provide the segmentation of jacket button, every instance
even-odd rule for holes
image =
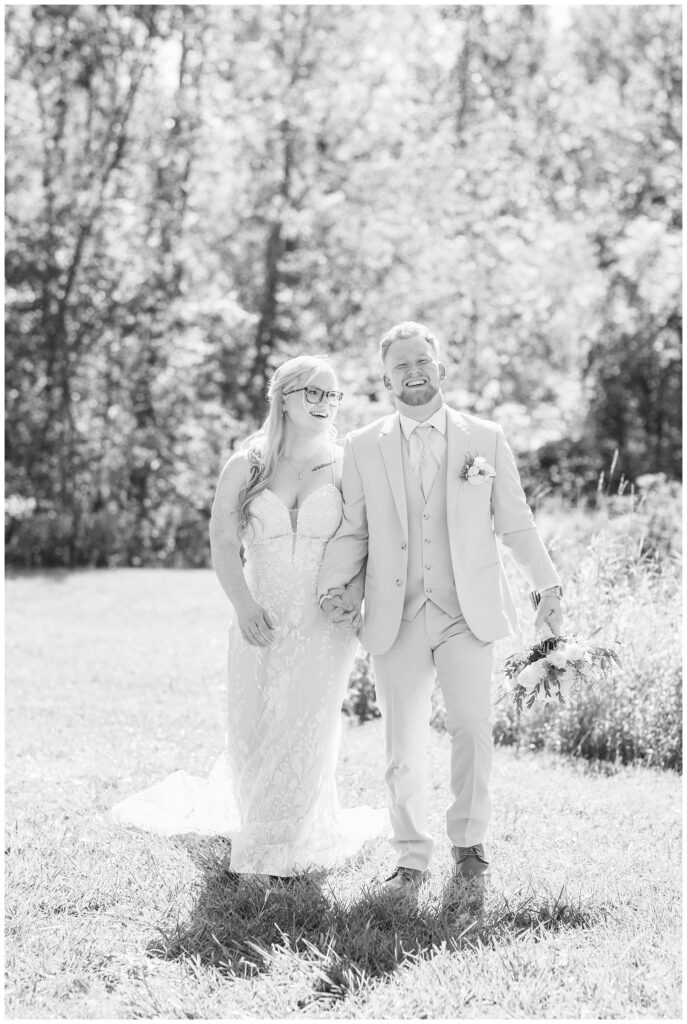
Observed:
[[[400,579],[396,579],[396,584],[397,586],[401,586],[402,581]]]
[[[406,542],[401,545],[401,550],[406,550],[407,546]]]
[[[430,515],[427,513],[423,513],[423,519],[427,520],[428,519],[430,518]]]
[[[429,565],[425,565],[425,570],[430,570],[431,568],[431,566]]]
[[[424,542],[425,544],[429,544],[431,542],[429,538],[425,538]]]
[[[432,588],[427,588],[426,592],[427,594],[431,594],[432,592]]]

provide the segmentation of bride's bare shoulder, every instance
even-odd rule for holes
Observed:
[[[230,490],[240,489],[246,485],[260,458],[259,453],[249,448],[245,448],[234,452],[225,463],[220,474],[218,484],[218,490]]]

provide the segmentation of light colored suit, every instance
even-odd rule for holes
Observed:
[[[446,508],[452,573],[461,610],[470,629],[479,640],[493,641],[517,629],[517,614],[496,545],[496,535],[508,546],[533,587],[540,590],[561,582],[538,532],[520,482],[513,456],[499,424],[447,409]],[[319,581],[320,595],[351,580],[366,564],[364,627],[360,643],[374,655],[390,649],[400,628],[408,567],[408,514],[400,419],[397,412],[351,434],[346,441],[343,470],[344,511],[342,525],[327,547]],[[494,479],[474,487],[460,477],[468,453],[483,455],[496,471]]]
[[[453,845],[465,846],[481,842],[490,816],[488,781],[492,758],[490,680],[493,641],[517,628],[516,610],[496,546],[497,535],[509,548],[532,586],[541,590],[560,581],[534,523],[509,446],[498,424],[446,408],[446,445],[431,491],[425,496],[411,463],[398,412],[350,434],[346,441],[343,470],[343,521],[326,549],[318,586],[320,596],[352,579],[365,566],[365,596],[362,645],[373,654],[377,694],[385,722],[387,751],[387,781],[395,848],[401,865],[425,869],[434,844],[426,828],[428,782],[425,764],[432,691],[436,680],[441,686],[447,706],[447,727],[452,739],[451,785],[453,800],[447,812],[447,830]],[[461,477],[467,456],[483,456],[494,468],[496,476],[474,487]]]

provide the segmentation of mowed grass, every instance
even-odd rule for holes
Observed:
[[[452,886],[443,822],[448,780],[448,738],[431,731],[431,828],[438,842],[431,875],[414,904],[393,905],[376,887],[394,865],[385,838],[370,843],[356,860],[325,876],[267,889],[259,880],[231,876],[228,844],[218,839],[163,838],[110,827],[105,815],[112,802],[180,767],[201,774],[208,772],[223,742],[226,602],[212,574],[206,571],[114,570],[21,575],[7,581],[6,1016],[14,1018],[566,1018],[681,1018],[680,777],[644,768],[600,769],[548,755],[497,748],[493,776],[493,821],[487,843],[493,867],[485,897]],[[383,738],[379,720],[360,726],[346,721],[339,770],[341,803],[383,805]]]

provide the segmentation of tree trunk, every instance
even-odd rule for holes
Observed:
[[[269,374],[270,358],[274,351],[277,338],[275,330],[278,311],[278,289],[281,282],[281,260],[284,252],[283,221],[280,217],[270,225],[266,241],[264,263],[265,268],[263,294],[255,339],[255,354],[251,370],[251,386],[254,413],[260,418],[265,408],[265,391]],[[293,142],[290,125],[286,120],[280,127],[283,144],[282,178],[279,193],[282,200],[281,209],[285,208],[291,199],[291,185]]]

